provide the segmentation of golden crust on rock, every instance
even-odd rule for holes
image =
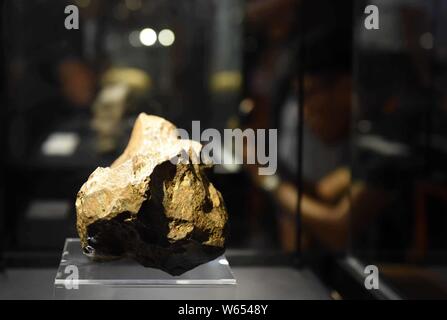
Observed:
[[[99,167],[91,174],[78,193],[76,201],[77,221],[77,228],[83,248],[93,245],[87,240],[96,236],[89,233],[89,229],[96,230],[93,226],[101,224],[101,231],[93,242],[96,243],[105,237],[107,230],[104,223],[108,221],[114,226],[119,225],[118,230],[130,230],[127,236],[136,238],[141,252],[133,252],[126,243],[126,254],[134,255],[146,261],[151,260],[148,252],[154,248],[171,243],[190,241],[206,246],[223,248],[225,241],[225,228],[227,220],[227,212],[221,195],[207,179],[201,164],[185,163],[173,164],[170,160],[184,154],[199,158],[202,146],[199,142],[178,139],[176,126],[160,117],[143,114],[138,116],[127,147],[123,153],[110,167],[104,168]],[[107,236],[107,244],[114,243],[113,234]],[[158,239],[154,244],[146,239]],[[140,249],[146,244],[150,250]]]

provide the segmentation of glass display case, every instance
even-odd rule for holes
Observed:
[[[143,297],[147,299],[164,299],[168,298],[175,299],[207,299],[211,297],[218,299],[230,299],[235,298],[235,292],[236,280],[230,268],[228,260],[223,256],[199,266],[179,276],[172,276],[163,271],[152,268],[146,268],[131,260],[114,261],[110,263],[98,263],[92,261],[82,253],[79,239],[66,239],[61,260],[54,282],[54,299],[111,299],[135,299]],[[72,277],[76,271],[76,278]]]
[[[0,124],[0,271],[10,277],[0,278],[0,297],[40,297],[45,290],[27,290],[34,281],[48,290],[47,298],[69,299],[88,298],[162,299],[166,298],[277,299],[356,299],[447,298],[446,264],[447,192],[447,100],[443,90],[447,80],[446,2],[438,0],[301,0],[66,0],[6,0],[1,3],[2,33],[0,57],[4,70]],[[215,206],[215,198],[228,213],[228,225],[218,227],[225,231],[225,254],[177,276],[127,259],[97,263],[87,257],[98,239],[85,232],[75,205],[79,190],[98,167],[111,169],[124,151],[140,113],[161,117],[213,152],[209,154],[216,165],[203,171],[216,190],[221,191],[224,207],[208,189],[203,198],[192,196],[188,203],[205,199],[202,208],[206,214]],[[161,222],[163,232],[176,228],[175,218],[147,220],[135,227],[145,242],[160,240],[141,231],[157,229],[154,225]],[[79,291],[66,290],[71,265],[77,270]],[[130,222],[139,209],[109,218],[112,224]],[[184,234],[205,243],[206,237],[195,225]],[[136,178],[140,163],[136,159],[128,169]],[[151,194],[146,188],[137,198],[149,202]],[[110,241],[122,257],[124,250],[119,241]],[[112,229],[121,236],[113,239],[128,240],[121,229]],[[165,191],[173,185],[158,184],[158,191]],[[87,215],[108,202],[101,200]],[[185,231],[179,226],[173,234]]]
[[[446,212],[446,199],[447,174],[445,146],[447,118],[444,93],[446,64],[445,21],[447,7],[445,1],[368,1],[380,8],[380,30],[366,30],[363,25],[363,16],[360,9],[366,5],[366,1],[357,2],[354,50],[354,95],[352,131],[352,184],[351,255],[366,265],[377,265],[383,282],[388,284],[401,298],[445,298],[447,293],[445,265],[447,256],[445,233],[447,227]]]
[[[161,116],[190,132],[192,120],[199,120],[203,128],[212,127],[222,130],[237,112],[241,83],[241,25],[243,9],[239,1],[214,2],[196,1],[176,5],[163,1],[79,1],[74,3],[79,10],[80,28],[76,30],[65,29],[64,22],[68,15],[64,10],[72,1],[6,1],[3,8],[5,62],[8,79],[6,85],[4,114],[6,137],[5,158],[6,212],[15,212],[14,216],[5,214],[6,250],[15,252],[14,259],[26,259],[27,253],[38,251],[54,262],[58,259],[65,237],[76,237],[74,201],[80,186],[96,167],[109,165],[124,150],[136,117],[141,112]],[[243,179],[238,172],[228,174],[232,177],[219,180]],[[146,40],[148,30],[155,33],[156,41]],[[238,206],[231,209],[237,215],[241,214]],[[226,197],[240,197],[236,191]],[[124,83],[128,89],[120,90],[119,85]]]
[[[192,284],[208,287],[223,285],[221,289],[194,290],[194,296],[205,298],[226,297],[225,289],[234,285],[235,281],[224,261],[229,261],[239,282],[235,297],[328,297],[326,289],[308,268],[301,274],[293,260],[297,248],[282,248],[275,214],[276,206],[272,190],[264,188],[266,183],[257,184],[257,164],[219,163],[207,174],[210,180],[222,194],[229,216],[226,260],[222,257],[175,278],[166,273],[127,262],[119,270],[120,261],[96,265],[81,254],[79,242],[67,240],[70,248],[64,246],[66,239],[77,238],[75,200],[79,189],[97,167],[108,167],[124,151],[137,116],[142,112],[164,118],[193,135],[193,121],[199,122],[202,131],[208,128],[216,130],[223,135],[224,130],[275,128],[276,113],[269,100],[282,102],[281,90],[272,76],[278,72],[278,84],[288,87],[289,76],[296,71],[296,1],[285,1],[279,6],[273,3],[259,7],[259,3],[236,0],[217,1],[195,0],[178,2],[159,0],[124,0],[32,1],[13,0],[2,3],[3,43],[6,80],[2,112],[4,123],[2,140],[5,144],[3,179],[5,204],[1,211],[6,269],[13,279],[15,273],[54,270],[56,298],[80,298],[82,292],[93,290],[91,284],[79,291],[69,292],[60,287],[63,268],[69,260],[79,267],[81,285],[108,280],[119,281],[140,273],[141,278],[130,280],[119,289],[126,297],[156,298],[150,288],[155,281],[166,288],[175,284],[177,290]],[[66,27],[70,4],[79,10],[79,29]],[[119,294],[105,285],[95,286],[96,298],[115,297]],[[4,280],[2,294],[12,296],[20,284]],[[234,159],[237,152],[223,144],[217,152]],[[174,298],[177,291],[167,288],[159,298]],[[114,272],[125,269],[125,273],[106,279],[107,269]],[[274,35],[269,33],[270,27],[281,22],[281,26]],[[134,293],[128,286],[139,286]],[[268,16],[270,11],[275,13],[273,20]],[[33,295],[33,290],[22,294]]]

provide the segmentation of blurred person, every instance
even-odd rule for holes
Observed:
[[[303,235],[306,247],[313,242],[334,251],[342,250],[346,247],[349,231],[349,214],[351,210],[360,217],[356,222],[356,229],[366,225],[370,218],[379,212],[386,198],[381,189],[372,187],[361,181],[351,183],[350,171],[348,167],[352,87],[350,70],[352,37],[352,2],[346,1],[342,5],[327,1],[300,1],[297,8],[303,12],[306,55],[304,65],[304,102],[303,171],[304,187],[301,206]],[[256,98],[256,90],[252,90],[255,108],[253,112],[264,113],[278,120],[269,125],[277,125],[279,133],[279,174],[275,176],[257,176],[255,166],[246,166],[256,184],[271,194],[278,206],[278,222],[281,245],[286,252],[296,250],[296,218],[298,195],[299,191],[295,185],[297,170],[297,140],[298,110],[296,86],[297,77],[287,72],[283,79],[282,95],[277,92],[282,91],[271,84],[282,77],[278,76],[282,70],[293,69],[294,64],[290,60],[285,65],[266,63],[274,70],[264,75],[271,82],[269,87],[261,87],[265,99]],[[290,33],[295,29],[282,28]]]
[[[240,115],[242,126],[251,128],[262,129],[273,127],[277,127],[276,123],[278,118],[277,105],[283,98],[288,81],[294,70],[293,66],[297,51],[296,16],[299,0],[249,0],[246,5],[245,19],[244,68],[245,78],[244,93],[245,99],[241,103],[240,107],[241,111]],[[250,232],[250,244],[264,248],[271,245],[270,236],[264,232],[265,224],[271,228],[271,221],[265,221],[271,218],[267,213],[270,203],[263,195],[261,190],[254,185],[247,193],[247,208]],[[245,167],[252,176],[257,175],[257,168],[249,165]],[[272,233],[275,228],[267,230]]]
[[[382,188],[371,185],[364,180],[352,181],[349,165],[350,147],[349,143],[352,87],[350,75],[341,70],[333,70],[329,75],[326,70],[318,73],[306,72],[304,79],[304,93],[303,168],[303,184],[301,208],[302,237],[304,249],[316,244],[332,251],[343,251],[347,245],[351,226],[354,231],[361,231],[382,208],[387,197]],[[268,188],[279,207],[278,218],[282,248],[286,251],[296,250],[296,218],[299,191],[294,183],[294,179],[289,178],[291,173],[286,171],[291,170],[295,177],[297,173],[296,156],[296,139],[298,116],[298,104],[292,93],[284,107],[280,124],[279,158],[285,168],[280,170],[279,181]],[[265,185],[271,177],[258,177],[260,186]],[[356,215],[356,219],[350,219],[350,214]]]
[[[98,78],[98,74],[104,71],[108,64],[108,59],[106,59],[103,47],[103,41],[106,16],[108,4],[102,0],[94,0],[85,5],[80,6],[80,28],[77,32],[76,39],[77,46],[63,51],[57,69],[57,74],[61,86],[61,90],[66,99],[74,106],[80,108],[89,108],[93,102],[97,92]],[[79,5],[80,1],[75,2]],[[72,30],[71,33],[76,33]]]
[[[5,1],[4,9],[8,14],[5,21],[5,40],[8,44],[5,51],[6,64],[8,80],[6,89],[9,102],[7,107],[8,127],[8,136],[13,137],[15,142],[8,145],[11,155],[20,159],[26,159],[52,130],[64,122],[83,113],[88,113],[87,108],[92,101],[96,90],[96,71],[94,62],[87,60],[82,52],[84,36],[84,29],[77,30],[65,30],[63,23],[66,17],[63,9],[69,4],[66,0],[56,2],[47,0],[37,1],[19,1]]]
[[[5,26],[6,34],[9,45],[5,54],[8,62],[8,94],[11,99],[20,103],[14,112],[28,114],[32,120],[26,127],[31,129],[29,136],[39,136],[41,128],[34,128],[35,124],[45,120],[47,124],[46,129],[52,124],[57,123],[88,108],[92,102],[96,93],[97,75],[107,62],[101,52],[101,32],[104,14],[102,10],[106,4],[101,0],[92,1],[89,6],[80,10],[80,30],[67,30],[62,26],[66,16],[64,12],[65,6],[72,3],[65,1],[56,2],[47,0],[37,1],[5,1],[5,10],[11,15]],[[22,93],[23,99],[14,98],[18,90]],[[41,16],[47,17],[42,21]],[[93,24],[97,27],[88,27]]]

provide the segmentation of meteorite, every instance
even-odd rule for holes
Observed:
[[[109,167],[98,167],[90,176],[78,192],[76,201],[77,229],[84,254],[97,261],[101,261],[126,257],[131,257],[144,266],[158,268],[174,275],[179,275],[201,264],[216,258],[224,252],[226,228],[228,216],[222,196],[208,179],[205,172],[210,165],[199,162],[202,145],[195,141],[179,139],[175,125],[162,118],[142,113],[137,117],[128,145],[121,156]]]

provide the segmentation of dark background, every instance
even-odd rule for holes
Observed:
[[[104,1],[96,0],[75,2],[81,9],[80,30],[66,30],[64,8],[73,1],[37,0],[5,0],[1,2],[2,32],[1,44],[2,86],[1,96],[0,261],[6,268],[57,266],[65,237],[76,237],[74,203],[77,191],[96,167],[109,165],[124,149],[135,118],[140,111],[158,115],[189,131],[191,120],[200,120],[202,128],[278,128],[279,184],[291,193],[265,191],[250,167],[243,166],[234,171],[219,167],[211,173],[211,180],[222,193],[230,215],[229,249],[256,250],[258,256],[238,261],[255,265],[278,264],[297,267],[293,257],[300,256],[302,264],[311,266],[324,282],[347,298],[360,297],[356,285],[348,286],[342,260],[351,256],[366,264],[377,264],[389,284],[405,298],[447,297],[447,237],[447,98],[445,94],[447,57],[447,0],[418,1],[300,1],[296,0],[220,1],[195,0],[173,1]],[[117,130],[116,147],[106,154],[97,147],[97,134],[91,124],[94,117],[93,105],[104,86],[99,81],[106,70],[124,67],[138,68],[151,77],[151,86],[132,108],[127,109]],[[302,178],[304,199],[302,203],[302,248],[296,248],[296,206],[289,212],[297,196],[298,87],[302,84],[304,114]],[[147,27],[157,30],[172,28],[176,37],[173,46],[133,46],[129,41],[130,33]],[[80,140],[73,154],[65,156],[44,155],[42,146],[54,132],[75,134]],[[326,176],[340,168],[349,175],[349,185],[331,201],[318,198],[318,188]],[[380,9],[380,30],[364,29],[365,6],[375,4]],[[307,196],[322,209],[307,213]],[[344,199],[351,199],[349,208],[340,213]],[[315,223],[314,217],[325,216]]]

